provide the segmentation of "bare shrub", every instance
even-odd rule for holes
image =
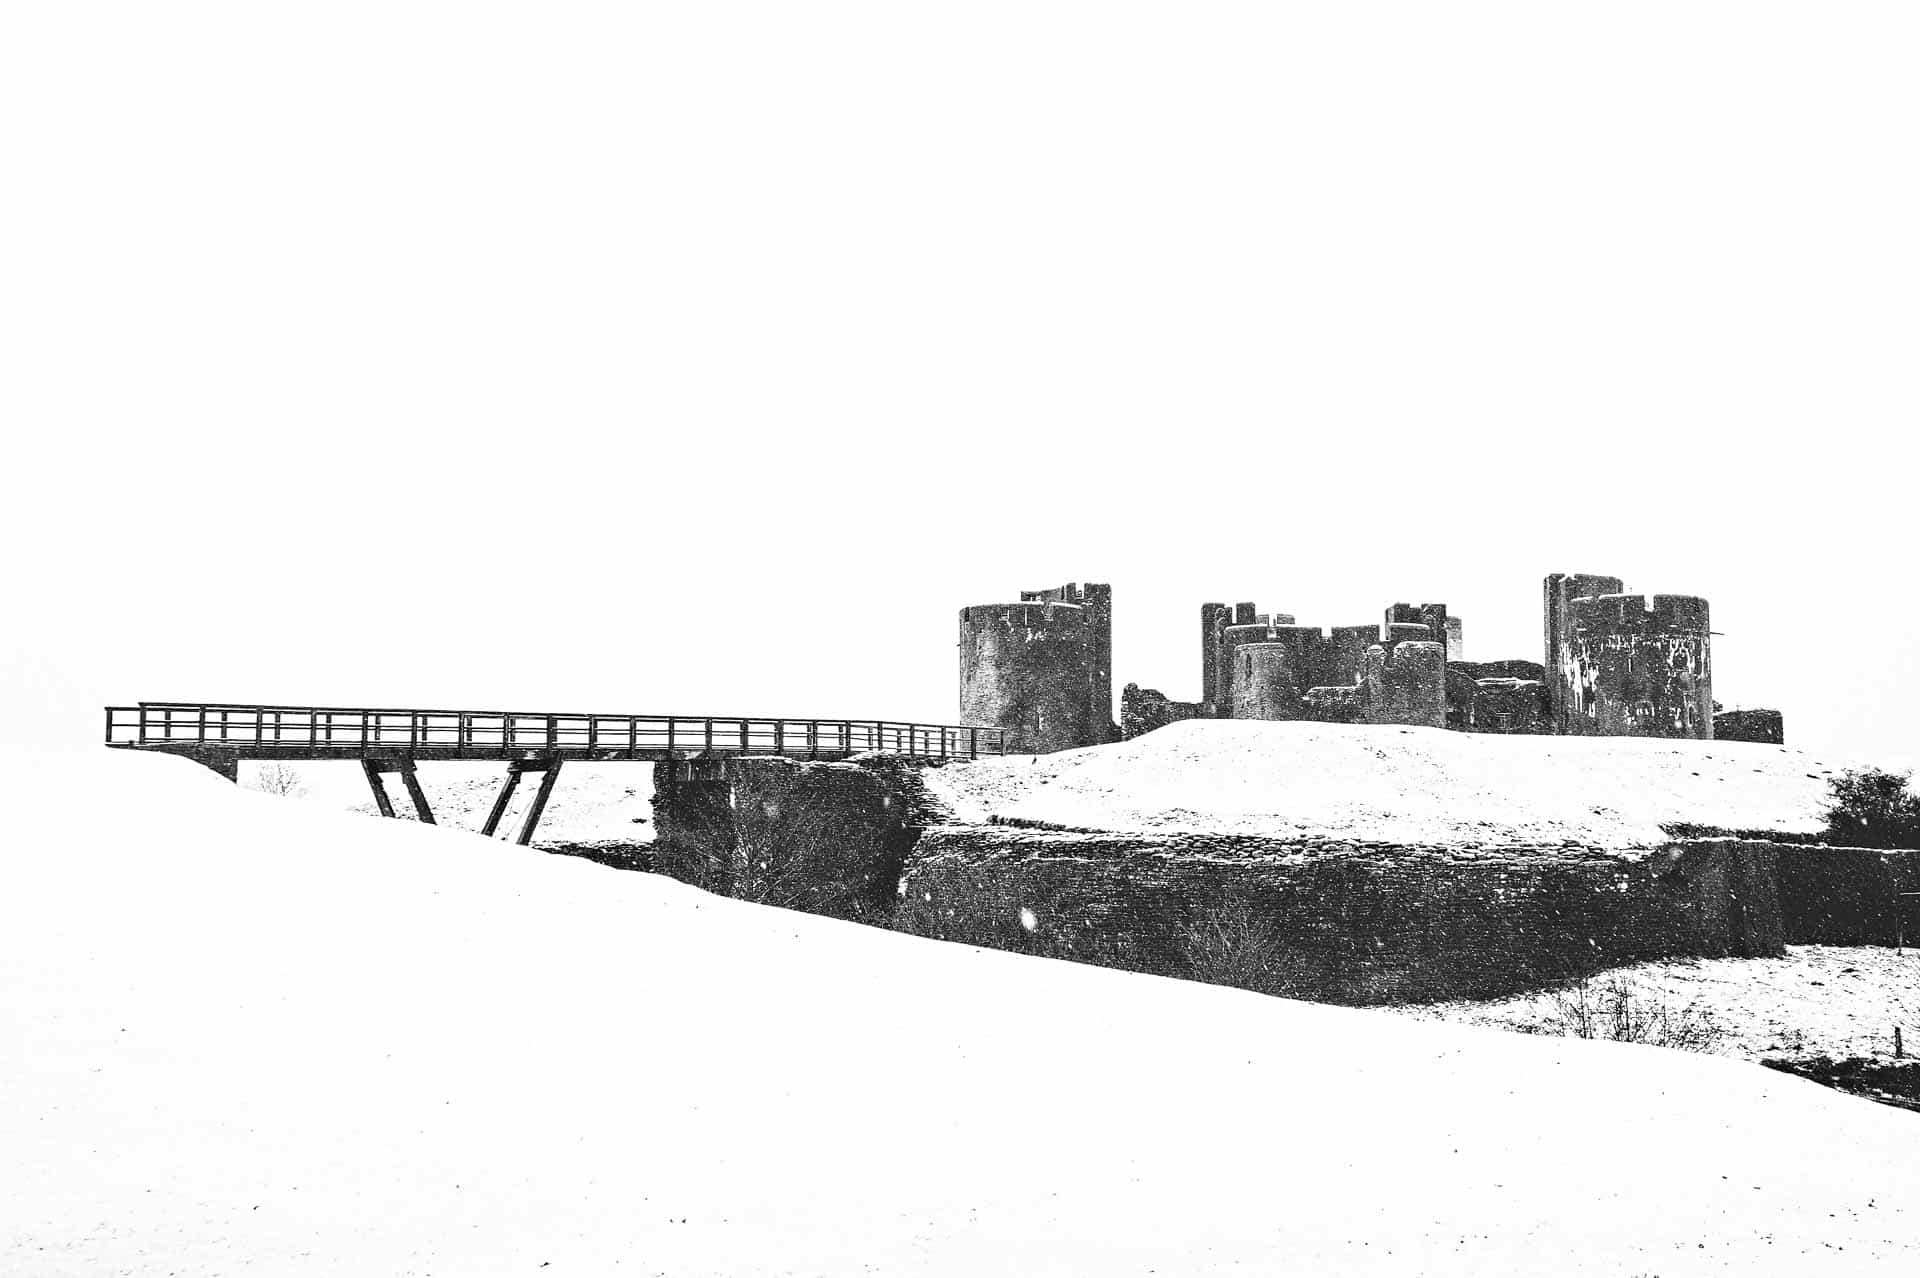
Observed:
[[[1614,977],[1598,985],[1585,977],[1553,995],[1554,1012],[1544,1025],[1545,1031],[1580,1038],[1639,1043],[1688,1051],[1713,1052],[1728,1032],[1708,1009],[1696,1002],[1676,1008],[1624,977]]]
[[[1190,923],[1182,932],[1178,941],[1191,980],[1274,994],[1290,993],[1296,984],[1284,960],[1284,941],[1268,919],[1244,898],[1230,897],[1217,910]]]
[[[821,847],[830,831],[816,806],[805,805],[783,811],[776,805],[763,821],[739,821],[736,827],[736,864],[731,895],[743,900],[782,908],[811,909],[824,900],[853,896],[855,885],[848,883],[845,866],[823,864],[819,855],[808,857],[804,852]]]
[[[272,795],[289,798],[303,798],[307,792],[303,779],[298,771],[283,763],[269,762],[259,767],[248,788]]]

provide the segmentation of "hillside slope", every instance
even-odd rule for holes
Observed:
[[[6,760],[37,805],[0,854],[0,1270],[43,1277],[116,1273],[428,1274],[1539,1273],[1911,1273],[1920,1262],[1920,1120],[1747,1065],[1625,1046],[1524,1038],[954,946],[708,897],[682,885],[404,822],[377,822],[247,794],[180,760],[112,755],[50,764]]]
[[[1841,768],[1790,748],[1741,743],[1482,735],[1432,729],[1235,721],[1188,721],[1119,744],[1038,756],[1017,756],[931,771],[929,783],[962,823],[999,816],[1104,830],[1224,832],[1284,838],[1361,840],[1406,843],[1577,843],[1625,850],[1659,845],[1666,823],[1808,834],[1823,827],[1829,777]]]

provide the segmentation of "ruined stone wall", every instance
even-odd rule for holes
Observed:
[[[1137,684],[1128,683],[1122,691],[1121,739],[1129,740],[1172,723],[1206,716],[1206,705],[1202,703],[1172,701],[1156,689],[1141,689]]]
[[[1844,945],[1915,945],[1920,939],[1920,898],[1902,895],[1920,891],[1920,851],[1853,848],[1809,844],[1778,847],[1778,885],[1788,943]]]
[[[1471,731],[1500,734],[1541,734],[1548,731],[1550,709],[1545,684],[1534,680],[1489,678],[1476,681]]]
[[[655,765],[653,869],[717,894],[847,919],[884,924],[893,911],[900,872],[926,816],[915,808],[919,775],[909,766],[885,759],[859,763],[825,763],[763,757]]]
[[[1783,943],[1914,944],[1920,937],[1920,879],[1920,851],[1839,848],[1743,838],[1686,839],[1633,857],[1570,845],[1420,846],[1199,834],[1132,834],[1040,828],[1029,822],[959,827],[925,788],[922,765],[881,756],[850,764],[759,758],[656,765],[654,868],[714,892],[949,939],[1176,976],[1196,976],[1195,932],[1234,916],[1252,920],[1270,944],[1269,960],[1252,989],[1353,1004],[1503,995],[1613,966],[1662,957],[1776,955]]]
[[[902,886],[899,925],[920,934],[1178,976],[1193,975],[1195,938],[1223,916],[1252,917],[1267,930],[1273,952],[1261,986],[1268,992],[1354,1004],[1502,995],[1612,966],[1663,956],[1779,953],[1780,913],[1771,893],[1771,848],[1721,839],[1673,846],[1637,861],[1570,847],[1423,848],[1194,835],[1142,836],[997,827],[942,827],[926,833],[910,858]]]
[[[1357,685],[1319,686],[1308,689],[1302,700],[1303,718],[1315,722],[1351,724],[1360,722],[1363,708],[1362,689]]]
[[[1716,712],[1713,717],[1713,739],[1777,745],[1784,744],[1784,721],[1781,711],[1769,709],[1748,709]]]
[[[1445,644],[1395,635],[1390,642],[1373,645],[1368,651],[1365,668],[1362,721],[1372,724],[1397,724],[1443,728],[1447,726]],[[1421,634],[1429,633],[1422,627],[1407,627]],[[1398,632],[1403,627],[1392,626],[1389,631]]]
[[[1105,737],[1093,722],[1093,647],[1085,608],[1055,601],[968,607],[960,611],[960,723],[1005,728],[1009,753],[1042,753],[1094,744]]]

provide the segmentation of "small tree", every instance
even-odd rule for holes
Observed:
[[[1885,848],[1900,847],[1920,847],[1920,800],[1908,790],[1908,775],[1876,769],[1849,770],[1829,782],[1833,800],[1828,812],[1827,836],[1831,841],[1852,846]]]
[[[307,792],[299,772],[283,763],[271,762],[262,766],[254,776],[249,788],[265,793],[288,798],[302,798]]]
[[[1246,900],[1236,896],[1225,900],[1219,909],[1190,923],[1180,936],[1180,947],[1191,980],[1269,993],[1280,993],[1286,985],[1279,968],[1283,942],[1271,923]]]

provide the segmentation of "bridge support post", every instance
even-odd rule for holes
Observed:
[[[380,815],[386,818],[394,818],[396,814],[383,782],[381,769],[377,761],[370,759],[362,759],[363,771],[368,781]]]
[[[489,816],[483,826],[482,832],[485,837],[493,837],[507,809],[519,781],[520,771],[519,765],[510,763],[508,774],[498,795]]]
[[[562,766],[561,760],[555,758],[546,761],[541,782],[516,842],[523,846],[529,845],[556,782]]]
[[[437,824],[424,793],[417,780],[417,770],[410,759],[399,771],[403,782],[415,807],[417,817],[422,823]]]
[[[514,841],[521,846],[529,845],[556,783],[562,761],[554,757],[510,761],[508,774],[482,830],[483,836],[494,837],[508,809],[521,777],[524,773],[537,771],[543,774],[531,806]]]
[[[393,818],[397,815],[384,783],[383,774],[391,771],[400,774],[418,820],[427,824],[437,824],[426,797],[418,782],[415,762],[411,759],[378,759],[368,758],[361,761],[381,817]]]

